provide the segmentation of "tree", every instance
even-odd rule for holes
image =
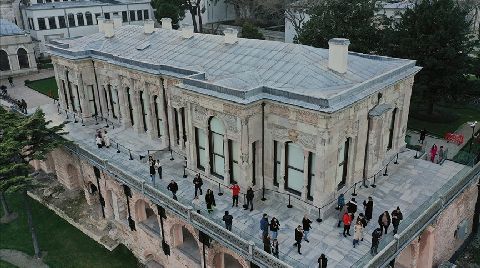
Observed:
[[[242,27],[242,36],[243,38],[254,39],[258,39],[263,40],[265,39],[263,35],[256,26],[248,22],[245,22]]]
[[[4,193],[19,192],[23,192],[25,208],[29,227],[31,234],[36,258],[40,258],[40,251],[32,217],[32,214],[27,194],[27,190],[31,187],[34,182],[28,175],[30,169],[29,162],[33,160],[44,160],[47,154],[57,147],[66,144],[66,140],[62,139],[59,135],[66,134],[62,131],[64,124],[56,126],[48,126],[52,121],[45,121],[44,113],[39,109],[32,115],[28,117],[24,117],[18,114],[7,111],[0,107],[0,130],[2,130],[0,140],[0,192]]]
[[[455,0],[425,0],[418,2],[414,8],[406,11],[399,22],[388,30],[386,53],[390,56],[413,59],[417,60],[417,65],[424,67],[415,77],[414,92],[422,97],[426,107],[426,112],[431,116],[434,112],[434,104],[440,100],[439,96],[449,96],[455,98],[461,94],[462,88],[466,83],[466,75],[472,72],[473,58],[469,56],[478,42],[474,40],[471,34],[471,22],[467,16],[471,11],[471,5],[459,5]]]
[[[156,10],[155,13],[155,17],[157,21],[161,21],[162,18],[172,18],[172,23],[177,29],[180,20],[182,20],[185,16],[185,10],[187,9],[185,0],[152,0],[151,3],[152,7]]]
[[[351,41],[350,49],[357,52],[370,53],[376,52],[375,48],[378,42],[377,23],[375,16],[375,0],[349,0],[347,3],[342,0],[327,0],[316,3],[308,12],[310,16],[310,20],[305,23],[296,36],[296,42],[317,47],[328,48],[328,41],[332,38],[338,37],[347,38]]]

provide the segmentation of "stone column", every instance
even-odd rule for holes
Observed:
[[[183,108],[178,108],[177,111],[179,125],[178,123],[178,127],[179,126],[177,131],[179,131],[179,142],[180,146],[178,146],[182,149],[184,149],[184,131],[183,127],[184,123],[183,113],[181,112]]]
[[[108,117],[110,121],[112,121],[114,120],[113,113],[113,108],[114,108],[112,104],[113,101],[110,100],[113,100],[111,94],[111,87],[112,87],[110,83],[109,83],[104,86],[104,89],[106,93],[106,99],[108,110]]]
[[[146,130],[147,136],[152,137],[152,134],[154,134],[152,122],[151,104],[150,95],[148,90],[148,86],[145,82],[145,89],[143,93],[144,108],[145,116],[145,122],[147,130],[147,132]]]
[[[304,178],[302,190],[301,194],[301,198],[304,200],[307,200],[308,192],[308,186],[307,188],[308,183],[308,179],[309,161],[308,162],[309,155],[309,151],[305,150],[304,151],[304,167],[303,165],[304,173]]]
[[[169,129],[168,129],[170,140],[170,144],[171,148],[172,148],[177,145],[175,140],[176,136],[175,127],[174,116],[175,108],[171,107],[171,104],[167,104],[167,108],[168,114],[167,113],[169,124]]]
[[[205,172],[206,176],[210,176],[211,172],[211,168],[213,163],[211,163],[210,150],[210,133],[209,129],[208,124],[205,126],[205,149],[206,159]]]
[[[70,88],[69,86],[70,84],[68,76],[67,76],[65,81],[64,82],[64,86],[68,104],[68,110],[71,112],[73,112],[73,106],[76,104],[72,103],[71,102],[71,98],[72,100],[70,93]]]
[[[35,55],[32,48],[28,49],[30,50],[27,55],[28,56],[29,64],[30,68],[37,69],[37,64],[35,59]]]
[[[420,242],[420,250],[417,264],[418,266],[416,267],[433,267],[433,261],[435,242],[435,232],[434,234],[435,228],[431,225],[426,228],[422,234]]]
[[[99,101],[101,105],[101,113],[103,118],[108,118],[109,111],[105,97],[104,85],[102,80],[99,81],[101,81],[99,85],[98,84],[98,89]]]
[[[165,107],[166,102],[165,97],[165,91],[164,80],[161,80],[161,86],[159,94],[159,98],[156,99],[160,102],[159,109],[159,116],[161,117],[163,126],[163,130],[164,130],[162,138],[162,143],[167,147],[171,146],[170,145],[170,139],[169,126],[171,123],[167,118],[167,107]]]
[[[281,151],[280,170],[280,175],[279,188],[279,192],[283,193],[285,190],[285,175],[286,169],[285,171],[286,163],[286,144],[285,142],[281,142]]]
[[[229,141],[225,133],[224,138],[224,158],[225,162],[224,167],[225,167],[224,172],[224,181],[226,185],[229,185],[230,183],[230,154]]]
[[[88,103],[90,102],[87,99],[86,89],[85,89],[83,81],[83,76],[79,71],[78,78],[78,84],[79,90],[81,97],[79,98],[81,107],[82,107],[82,115],[84,118],[92,116],[91,115],[90,109]]]
[[[419,253],[420,245],[418,238],[417,238],[410,244],[411,256],[411,260],[410,267],[412,268],[416,268],[417,266],[417,262],[419,257]]]
[[[241,172],[243,176],[244,180],[245,185],[241,185],[242,181],[239,181],[240,186],[244,188],[248,187],[248,186],[252,185],[251,180],[250,165],[251,167],[250,162],[251,156],[249,152],[250,150],[249,138],[248,133],[248,118],[246,118],[241,120],[241,139],[240,143],[241,165]]]
[[[136,90],[137,88],[133,91],[132,105],[133,109],[134,124],[133,127],[137,133],[139,133],[143,132],[143,121],[141,113],[142,113],[141,109],[140,98],[140,92]],[[136,82],[133,83],[136,85]]]
[[[18,59],[17,54],[10,54],[9,56],[8,54],[9,64],[10,62],[10,67],[11,71],[15,71],[20,69]]]

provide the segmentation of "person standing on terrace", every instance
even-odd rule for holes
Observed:
[[[201,195],[203,194],[202,189],[203,181],[200,176],[200,174],[197,174],[193,180],[194,188],[195,186],[194,198],[198,198],[198,196],[197,192],[200,192],[200,196]]]
[[[277,218],[273,217],[270,223],[270,229],[272,236],[273,239],[276,239],[278,235],[278,232],[280,224]]]
[[[395,211],[394,209],[391,214],[393,228],[393,232],[395,235],[398,231],[398,227],[401,220],[403,220],[403,215],[399,207],[397,207]]]
[[[301,248],[301,244],[303,237],[303,231],[301,225],[297,225],[299,226],[295,229],[295,241],[294,246],[297,246],[298,253],[301,255],[302,254],[300,250]]]
[[[166,189],[171,191],[173,195],[173,199],[176,200],[178,200],[176,194],[176,193],[178,190],[178,184],[173,180],[171,180],[170,184],[166,187],[168,188]]]
[[[372,218],[373,210],[373,199],[370,195],[367,202],[366,200],[363,202],[365,214],[365,217],[368,223]]]
[[[213,211],[213,207],[215,207],[216,206],[215,199],[214,195],[212,190],[208,189],[207,188],[207,192],[205,196],[205,201],[207,206],[207,210],[209,214],[210,213]]]
[[[269,227],[268,219],[268,215],[265,213],[264,213],[260,222],[260,228],[262,232],[262,238],[263,238],[268,235],[268,225]]]
[[[250,205],[250,211],[253,211],[253,204],[254,192],[252,188],[250,187],[249,187],[246,194],[247,203],[245,207],[243,208],[246,210],[247,210],[249,205]]]
[[[240,193],[240,189],[239,185],[235,182],[228,188],[232,190],[232,198],[233,204],[232,202],[232,207],[234,206],[238,207],[238,198]]]

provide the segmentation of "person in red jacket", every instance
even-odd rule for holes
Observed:
[[[240,193],[240,189],[239,185],[235,182],[230,188],[232,191],[232,198],[233,202],[232,207],[234,206],[238,207],[238,198]]]
[[[346,235],[351,236],[350,232],[350,228],[352,220],[352,215],[349,213],[345,213],[343,216],[343,221],[344,227],[343,236],[345,237],[348,236]]]

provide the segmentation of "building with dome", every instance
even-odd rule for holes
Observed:
[[[0,19],[0,78],[25,74],[38,71],[35,59],[34,46],[31,36],[21,29],[15,24],[10,21],[4,19]]]

